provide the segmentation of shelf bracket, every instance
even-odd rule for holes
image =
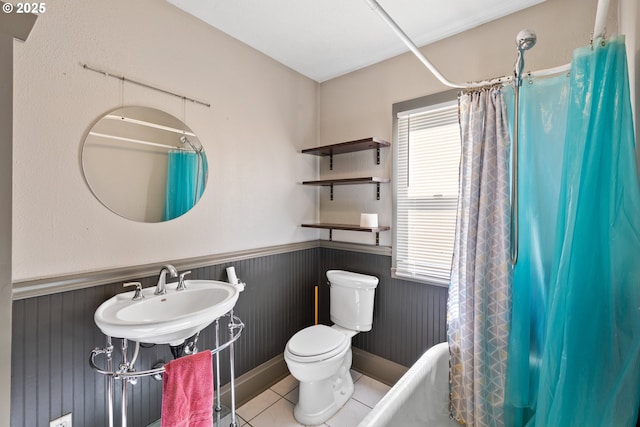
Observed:
[[[332,184],[330,185],[329,186],[329,200],[333,200],[333,184]]]
[[[376,192],[376,200],[380,200],[380,183],[377,183],[376,186],[377,187]]]
[[[329,230],[329,241],[332,241],[332,231],[334,230],[330,229]]]
[[[379,246],[379,232],[376,232],[376,246]]]
[[[380,148],[378,148],[380,147],[376,148],[376,164],[379,165],[380,165]]]
[[[333,154],[330,154],[329,157],[329,169],[332,170],[333,170]]]

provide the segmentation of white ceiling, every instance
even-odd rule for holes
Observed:
[[[287,66],[316,81],[322,82],[408,51],[404,45],[365,0],[166,0],[178,7]],[[545,1],[541,0],[378,0],[379,3],[413,41],[417,46],[422,46]]]

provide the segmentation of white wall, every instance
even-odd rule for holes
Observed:
[[[521,29],[530,28],[536,31],[538,38],[536,46],[525,54],[526,70],[539,70],[569,63],[574,49],[588,44],[594,25],[597,0],[549,0],[543,3],[520,12],[424,47],[422,51],[449,80],[458,82],[475,81],[512,74],[516,56],[515,37]],[[371,136],[392,140],[392,104],[449,89],[438,82],[412,54],[405,54],[321,84],[320,98],[320,145]],[[329,201],[328,192],[321,192],[321,219],[328,222],[356,222],[359,212],[378,212],[381,224],[390,225],[392,209],[390,186],[383,187],[382,200],[377,202],[369,190],[360,186],[338,188],[333,201]],[[375,166],[368,155],[360,153],[349,154],[349,160],[341,158],[334,161],[335,171],[328,171],[326,162],[322,164],[321,175],[335,177],[380,175],[392,178],[391,150],[383,150],[382,166]],[[372,243],[372,236],[350,232],[334,232],[334,239]],[[612,0],[607,29],[616,32],[617,2]],[[391,233],[381,233],[380,240],[382,245],[391,245]],[[382,23],[371,31],[391,31]]]
[[[317,177],[317,158],[299,153],[301,149],[317,145],[317,84],[164,2],[152,0],[67,0],[48,3],[27,43],[15,45],[13,188],[13,282],[17,281],[125,266],[145,264],[316,239],[319,232],[299,227],[301,222],[314,220],[317,215],[317,192],[298,183]],[[171,222],[156,224],[137,223],[116,216],[97,201],[84,182],[80,162],[81,145],[85,135],[98,116],[122,104],[155,107],[184,120],[201,139],[209,160],[209,184],[200,202],[191,212]],[[120,81],[82,69],[84,63],[211,103],[211,109],[188,103],[184,109],[180,99],[126,83],[123,94]]]

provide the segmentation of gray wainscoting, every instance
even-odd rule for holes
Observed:
[[[314,286],[319,285],[321,322],[329,323],[329,296],[325,273],[329,269],[344,269],[378,276],[381,281],[376,293],[373,331],[359,334],[354,340],[354,345],[366,351],[406,366],[410,365],[430,346],[446,338],[445,317],[446,289],[390,278],[390,256],[317,247],[192,269],[191,279],[226,280],[225,268],[233,263],[239,277],[248,284],[234,309],[247,327],[236,345],[235,374],[239,376],[282,353],[288,339],[297,331],[313,323]],[[107,425],[106,380],[88,366],[88,357],[92,348],[105,346],[105,339],[93,322],[93,312],[105,300],[123,290],[120,282],[60,293],[17,300],[13,302],[12,393],[11,426],[46,426],[50,420],[72,411],[74,425],[98,427]],[[144,426],[159,418],[161,402],[161,383],[149,378],[141,378],[135,386],[128,385],[127,407],[130,426]],[[168,345],[140,349],[138,369],[147,369],[160,360],[171,360]],[[214,329],[210,326],[200,336],[199,349],[213,348]],[[222,383],[229,382],[228,353],[226,349],[221,356]],[[157,276],[130,279],[141,281],[145,287],[154,286]],[[120,407],[119,395],[121,383],[118,379],[116,386],[116,410]],[[114,363],[120,361],[117,351]],[[119,340],[114,340],[114,345],[119,346]]]

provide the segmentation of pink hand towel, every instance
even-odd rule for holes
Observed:
[[[199,353],[179,358],[169,362],[165,366],[165,371],[163,375],[162,416],[161,427],[211,427],[213,423],[213,381],[212,356],[210,351],[204,351]]]

